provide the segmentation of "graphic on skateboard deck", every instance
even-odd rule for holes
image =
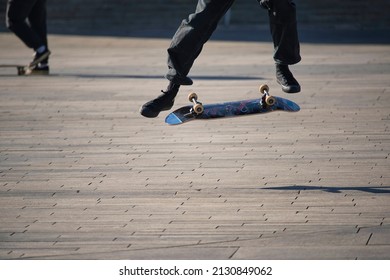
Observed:
[[[35,65],[31,66],[27,65],[7,64],[0,64],[0,68],[16,68],[18,76],[19,75],[26,75],[30,74],[32,69]]]
[[[254,114],[260,114],[274,111],[278,111],[296,112],[300,110],[299,105],[287,99],[280,97],[269,95],[269,87],[266,85],[261,85],[259,90],[263,97],[256,99],[210,104],[204,105],[197,100],[198,98],[196,94],[192,92],[189,96],[189,100],[194,104],[192,105],[184,106],[172,112],[166,117],[165,122],[171,125],[176,125],[197,119],[211,119],[227,117],[233,117]]]

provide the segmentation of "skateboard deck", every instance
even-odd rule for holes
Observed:
[[[50,54],[50,51],[47,51],[38,58],[34,59],[31,63],[27,65],[9,64],[0,64],[0,68],[16,68],[17,70],[17,74],[20,75],[28,75],[32,74],[34,67],[40,63],[44,60],[48,58]]]
[[[261,85],[260,92],[264,95],[260,98],[247,100],[210,104],[204,105],[197,101],[197,96],[193,92],[189,96],[189,100],[195,104],[182,107],[172,112],[166,117],[165,122],[171,125],[176,125],[188,122],[196,119],[201,120],[229,117],[233,117],[254,114],[259,114],[277,111],[296,112],[300,110],[299,105],[292,101],[281,97],[273,96],[269,95],[269,89],[267,85]]]
[[[0,64],[0,68],[15,68],[17,70],[17,74],[20,75],[24,75],[28,74],[31,70],[31,67],[27,65],[8,64]]]

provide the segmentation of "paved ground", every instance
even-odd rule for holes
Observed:
[[[50,38],[52,53],[50,77],[17,77],[15,69],[0,69],[0,259],[390,259],[390,80],[390,46],[386,44],[347,43],[341,39],[338,44],[306,41],[302,43],[303,62],[292,68],[302,85],[301,94],[286,96],[275,82],[270,42],[229,41],[211,41],[191,72],[196,84],[182,89],[174,108],[187,104],[186,97],[190,90],[196,91],[204,103],[258,97],[257,87],[262,83],[268,83],[273,94],[289,98],[301,105],[300,113],[280,113],[211,121],[199,121],[173,127],[164,124],[165,112],[158,119],[145,119],[138,114],[138,108],[165,87],[165,50],[169,43],[169,39],[64,36],[53,34]],[[0,54],[0,63],[24,63],[30,59],[30,52],[11,34],[0,33],[0,48],[7,51]]]

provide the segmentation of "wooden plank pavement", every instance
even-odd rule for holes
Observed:
[[[390,108],[390,45],[360,44],[302,44],[303,61],[292,69],[302,85],[302,93],[286,96],[301,105],[300,113],[273,113],[267,115],[191,123],[173,127],[164,124],[165,113],[156,119],[145,119],[137,112],[141,104],[155,96],[167,85],[164,79],[167,39],[63,36],[51,35],[50,41],[53,54],[51,60],[51,77],[18,77],[12,69],[0,69],[0,259],[390,259],[390,138],[389,134]],[[174,108],[187,104],[186,95],[191,90],[196,91],[204,103],[233,100],[256,97],[258,85],[268,83],[273,94],[286,97],[275,81],[271,44],[267,42],[210,41],[191,72],[195,82],[192,87],[183,87]],[[0,33],[0,47],[8,51],[0,53],[1,63],[22,63],[29,60],[30,52],[11,34]]]

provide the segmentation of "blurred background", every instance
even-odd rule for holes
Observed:
[[[144,32],[162,36],[171,36],[182,19],[195,10],[196,0],[110,0],[47,0],[49,33],[66,34],[129,36],[137,36]],[[385,30],[390,28],[390,0],[376,0],[372,1],[362,0],[329,0],[325,1],[313,0],[295,0],[298,10],[298,18],[300,29],[354,30]],[[232,28],[236,26],[268,26],[268,20],[265,12],[261,11],[256,0],[237,0],[228,17],[221,22],[221,26]],[[0,32],[6,32],[5,21],[6,0],[0,0]],[[383,37],[390,37],[387,32]],[[163,34],[168,30],[170,34]]]

